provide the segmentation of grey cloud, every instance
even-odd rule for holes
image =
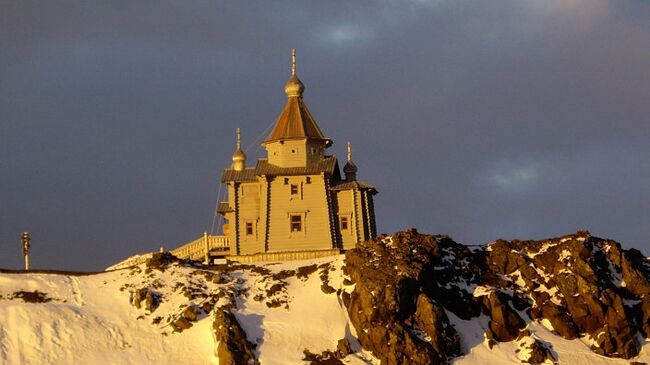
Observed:
[[[483,243],[498,238],[540,238],[585,228],[649,252],[650,225],[645,222],[650,201],[649,122],[650,75],[647,71],[650,5],[640,1],[525,1],[439,1],[357,3],[116,1],[100,3],[78,2],[49,3],[20,1],[4,4],[0,16],[0,261],[0,267],[20,267],[19,233],[27,228],[34,234],[34,266],[70,269],[100,269],[128,255],[191,240],[211,227],[220,169],[227,165],[234,146],[234,129],[241,126],[246,147],[275,119],[283,106],[290,48],[298,48],[299,75],[307,87],[305,100],[325,133],[336,141],[331,151],[343,158],[345,141],[351,140],[360,177],[378,186],[377,209],[380,231],[388,232],[414,225],[425,232],[447,233],[465,243]],[[251,158],[262,156],[256,145],[248,153]]]

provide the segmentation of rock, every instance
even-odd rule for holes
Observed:
[[[329,285],[330,284],[323,283],[321,286],[321,291],[326,294],[331,294],[336,292],[336,289]]]
[[[197,320],[200,313],[199,309],[193,306],[189,306],[182,312],[182,317],[191,322],[193,322]]]
[[[144,306],[144,310],[150,313],[154,312],[159,305],[161,300],[161,295],[157,292],[154,291],[149,288],[140,288],[135,291],[132,296],[131,302],[136,308],[140,309]]]
[[[421,235],[414,229],[358,244],[355,248],[347,251],[344,272],[348,277],[344,284],[356,284],[350,293],[343,291],[340,295],[363,348],[370,351],[385,364],[398,364],[404,361],[413,364],[443,363],[459,353],[454,327],[448,325],[446,313],[451,312],[462,319],[470,320],[483,313],[489,316],[490,341],[511,341],[520,338],[528,320],[546,321],[558,335],[571,340],[587,335],[598,340],[593,350],[605,356],[630,359],[638,354],[640,347],[639,339],[650,335],[650,261],[637,250],[623,250],[618,243],[591,236],[587,231],[541,241],[498,240],[485,246],[471,248],[458,244],[446,236]],[[546,356],[541,345],[534,345],[534,362]],[[483,293],[474,291],[479,287]]]
[[[509,299],[503,293],[496,291],[492,291],[489,295],[485,296],[483,302],[487,309],[491,319],[489,325],[490,328],[496,340],[502,342],[507,342],[516,339],[519,335],[520,330],[524,328],[525,323],[513,308],[509,304]]]
[[[214,305],[212,302],[208,301],[206,301],[201,305],[201,309],[206,313],[210,313]]]
[[[147,270],[151,270],[154,269],[158,270],[162,272],[172,263],[181,261],[176,257],[167,251],[160,253],[154,253],[151,258],[146,261]]]
[[[309,361],[309,365],[341,365],[345,364],[337,357],[337,354],[330,351],[325,351],[320,355],[312,353],[308,350],[303,351],[304,356],[303,361]]]
[[[369,241],[359,244],[355,249],[347,251],[344,271],[356,285],[350,294],[342,292],[342,298],[363,348],[369,350],[386,365],[409,364],[417,365],[447,363],[445,349],[450,349],[450,357],[459,352],[455,343],[455,331],[449,324],[444,311],[435,301],[424,295],[419,300],[420,309],[418,313],[418,299],[424,289],[435,293],[435,288],[429,287],[433,263],[441,252],[436,237],[419,235],[414,230],[392,236],[392,243],[385,241]],[[426,330],[424,336],[434,336],[429,343],[422,334]],[[414,324],[419,320],[422,328]]]
[[[307,266],[301,267],[297,269],[296,277],[302,280],[302,279],[306,280],[311,274],[318,270],[318,266],[315,264]]]
[[[192,325],[188,320],[182,317],[180,317],[173,322],[172,325],[175,331],[180,332],[191,327]]]
[[[220,365],[255,365],[259,364],[253,353],[254,345],[247,340],[246,334],[234,315],[231,311],[223,308],[219,308],[215,310],[213,326],[215,340],[218,342],[216,354],[218,356]]]
[[[415,316],[415,320],[419,328],[427,334],[435,351],[440,354],[445,354],[448,356],[455,356],[460,355],[460,336],[450,324],[446,314],[441,306],[430,299],[424,294],[420,294],[417,300]]]
[[[53,300],[47,296],[47,294],[37,290],[35,291],[18,291],[13,294],[13,298],[18,298],[22,299],[26,303],[45,303]]]
[[[342,338],[344,339],[339,339],[337,345],[337,350],[339,354],[340,358],[342,358],[352,353],[353,352],[351,348],[349,340],[346,338]]]
[[[537,364],[551,363],[556,364],[557,360],[556,356],[550,344],[543,342],[535,338],[531,345],[526,348],[529,352],[529,356],[523,360],[527,363],[536,365]]]

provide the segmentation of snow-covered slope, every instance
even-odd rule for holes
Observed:
[[[89,275],[34,273],[0,273],[0,364],[219,364],[214,326],[216,308],[230,308],[243,329],[260,364],[269,365],[307,364],[305,352],[320,354],[326,351],[336,352],[339,340],[348,339],[352,352],[339,360],[345,364],[380,364],[371,354],[362,350],[342,299],[343,292],[352,293],[354,286],[342,270],[346,257],[342,255],[314,260],[206,267],[176,261],[148,262],[124,269]],[[452,360],[453,364],[520,364],[526,344],[522,342],[538,339],[551,344],[559,363],[574,364],[628,364],[633,361],[650,363],[650,346],[645,342],[638,357],[628,360],[607,358],[591,352],[587,339],[567,340],[555,334],[540,322],[532,320],[526,326],[531,335],[511,342],[494,342],[487,338],[489,318],[484,315],[464,321],[449,310],[444,311],[459,334],[463,355]]]
[[[305,350],[318,354],[326,350],[335,350],[339,339],[346,337],[353,341],[352,346],[356,351],[361,348],[354,340],[354,331],[348,323],[346,312],[336,294],[327,295],[321,291],[322,280],[318,268],[302,278],[282,275],[274,278],[273,274],[316,264],[332,272],[328,274],[330,286],[340,287],[343,255],[319,260],[261,264],[268,272],[244,265],[224,274],[218,269],[211,271],[174,263],[163,271],[148,268],[143,264],[133,268],[90,275],[28,274],[0,274],[0,364],[218,364],[210,312],[200,311],[191,328],[176,332],[171,323],[182,315],[187,306],[199,308],[214,294],[227,293],[215,302],[217,306],[227,304],[229,295],[235,299],[237,318],[244,328],[251,342],[257,344],[256,354],[262,364],[302,364]],[[132,304],[135,291],[141,288],[150,288],[161,296],[160,304],[149,314],[142,304],[140,310]],[[350,364],[373,364],[371,355],[359,351],[344,360]],[[275,285],[274,293],[267,292]]]

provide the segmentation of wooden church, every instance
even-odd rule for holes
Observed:
[[[270,134],[262,143],[267,155],[248,167],[246,156],[242,150],[239,129],[237,133],[237,146],[232,158],[232,165],[223,171],[221,182],[227,185],[227,201],[219,204],[218,212],[225,217],[224,234],[228,239],[231,255],[244,255],[265,253],[343,249],[353,248],[356,243],[376,237],[376,230],[373,197],[377,192],[374,186],[357,180],[357,167],[352,160],[349,142],[346,162],[341,175],[336,157],[326,153],[333,143],[321,130],[303,100],[304,86],[296,74],[295,49],[292,53],[291,76],[285,86],[287,101]]]
[[[324,135],[303,100],[304,85],[296,76],[295,49],[292,53],[291,76],[285,86],[287,101],[270,134],[262,143],[267,155],[248,167],[246,155],[241,148],[240,130],[237,130],[237,142],[231,166],[223,170],[220,182],[227,186],[227,201],[219,202],[217,210],[225,219],[223,226],[223,235],[207,235],[169,251],[176,256],[209,262],[213,258],[224,257],[243,262],[285,259],[303,259],[335,254],[354,247],[357,243],[376,237],[376,230],[373,197],[377,192],[374,186],[357,180],[357,166],[353,163],[349,141],[347,147],[347,160],[341,173],[336,156],[325,153],[334,142]]]

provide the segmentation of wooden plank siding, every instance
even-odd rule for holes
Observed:
[[[332,238],[327,199],[325,192],[325,175],[293,176],[277,176],[271,183],[269,213],[269,236],[268,251],[292,251],[312,249],[316,250],[333,248]],[[301,214],[303,218],[302,232],[290,232],[290,214]],[[291,195],[291,185],[297,185],[299,190],[297,195]]]

